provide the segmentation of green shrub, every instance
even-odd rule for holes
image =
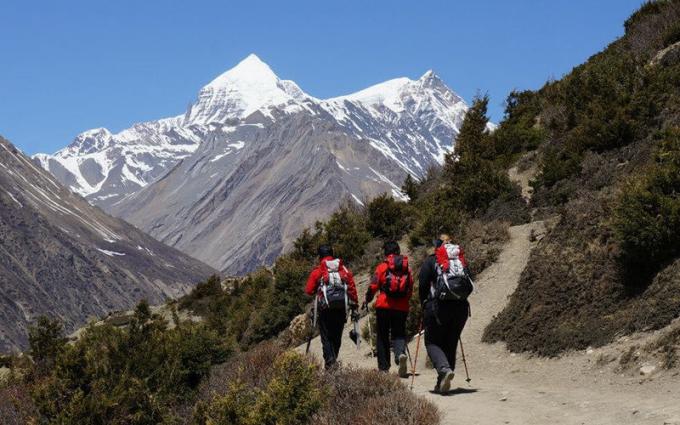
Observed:
[[[189,309],[198,314],[206,314],[207,304],[211,299],[218,298],[223,294],[223,290],[220,277],[216,275],[213,275],[204,282],[202,282],[196,285],[189,294],[181,299],[179,305],[180,309]]]
[[[174,415],[170,408],[173,404],[186,402],[194,397],[199,383],[209,372],[211,365],[224,361],[229,350],[215,332],[200,324],[186,323],[169,330],[165,321],[150,312],[148,304],[139,303],[128,328],[120,329],[108,324],[92,325],[86,329],[80,339],[73,345],[65,345],[57,357],[53,367],[44,379],[40,380],[33,389],[33,395],[37,408],[46,420],[66,424],[95,423],[128,424],[149,424],[172,420]]]
[[[537,124],[540,109],[539,98],[535,92],[527,91],[512,91],[508,96],[506,103],[505,115],[503,120],[491,136],[495,154],[494,160],[510,165],[518,154],[535,149],[548,137],[546,131]]]
[[[416,201],[418,194],[418,184],[413,177],[408,173],[401,188],[401,189],[404,194],[409,197],[409,201]]]
[[[317,250],[320,245],[327,242],[324,236],[323,222],[317,221],[313,232],[309,229],[304,229],[294,242],[294,248],[293,253],[298,257],[306,259],[311,262],[317,261]]]
[[[680,235],[680,131],[666,133],[658,151],[655,163],[642,176],[635,178],[626,185],[617,202],[614,220],[614,227],[622,251],[620,259],[627,271],[638,270],[645,272],[655,272],[662,264],[680,254],[680,246],[678,242]]]
[[[661,12],[663,8],[665,1],[647,0],[641,5],[639,9],[635,12],[625,21],[624,26],[627,33],[637,24],[648,16],[657,14]]]
[[[306,357],[293,351],[289,351],[281,355],[274,365],[274,375],[262,394],[258,399],[253,408],[253,414],[256,419],[255,423],[265,425],[302,425],[307,423],[314,413],[319,410],[327,399],[327,389],[321,385],[321,373],[318,365],[310,362]]]
[[[205,411],[194,415],[193,421],[198,424],[217,425],[257,425],[252,416],[252,410],[257,400],[258,392],[254,389],[238,380],[229,384],[229,388],[226,394],[215,398]]]
[[[293,351],[278,353],[277,359],[271,359],[269,354],[275,352],[266,347],[254,356],[245,353],[241,360],[246,365],[248,359],[264,357],[268,362],[264,368],[251,368],[245,381],[242,377],[244,368],[240,367],[236,378],[229,383],[225,393],[214,397],[208,405],[194,412],[193,422],[199,424],[222,425],[301,425],[309,423],[312,416],[323,406],[328,394],[327,388],[322,381],[322,374],[318,365],[312,362],[306,357]]]
[[[39,375],[45,374],[53,367],[57,357],[63,350],[66,339],[64,335],[62,324],[57,320],[52,320],[44,316],[40,316],[34,325],[29,326],[28,332],[30,351],[32,358],[36,365],[36,370]]]
[[[384,240],[399,240],[407,230],[407,219],[406,204],[395,200],[390,196],[386,194],[382,194],[369,202],[366,208],[367,212],[367,228],[373,237],[380,238]]]
[[[680,23],[676,23],[670,27],[664,32],[663,37],[663,46],[666,47],[671,45],[679,41],[680,41]]]
[[[534,181],[529,182],[536,192],[542,187],[550,188],[561,181],[579,173],[581,169],[581,157],[578,153],[568,149],[561,149],[553,147],[546,150],[542,158],[540,172]]]
[[[334,212],[324,226],[325,240],[333,246],[335,255],[349,262],[359,258],[364,254],[366,245],[370,241],[371,237],[369,233],[366,229],[366,221],[365,216],[361,210],[353,203],[349,201],[342,204],[336,212]]]

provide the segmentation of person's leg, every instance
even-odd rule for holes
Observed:
[[[396,361],[398,361],[399,356],[405,353],[406,329],[405,330],[406,324],[407,312],[392,310],[390,316],[390,322],[392,345]]]
[[[434,389],[435,393],[444,393],[449,391],[454,374],[450,367],[449,358],[446,352],[446,337],[449,330],[445,325],[446,322],[441,322],[442,318],[439,310],[435,316],[434,306],[430,305],[433,302],[429,302],[424,315],[425,333],[425,342],[427,351],[435,369],[437,370],[437,380]]]
[[[376,309],[377,335],[377,357],[379,370],[384,371],[388,371],[390,367],[390,316],[388,310],[380,309]]]
[[[398,366],[398,375],[403,378],[408,377],[407,362],[407,357],[405,352],[406,344],[406,321],[408,313],[394,310],[396,311],[391,311],[391,331],[392,345],[395,358],[395,362]]]
[[[325,367],[327,369],[331,368],[336,363],[336,355],[331,336],[331,325],[330,327],[331,318],[328,311],[320,311],[318,317],[318,323],[322,348]]]
[[[460,337],[466,323],[468,316],[468,308],[467,303],[456,303],[456,305],[452,308],[450,317],[447,321],[449,324],[448,328],[450,329],[449,334],[445,339],[445,350],[451,370],[455,370],[456,364],[457,350]]]
[[[337,361],[342,341],[342,334],[346,320],[346,316],[344,310],[333,311],[332,335],[331,339],[333,344],[334,353]]]
[[[443,348],[444,344],[444,335],[446,330],[439,324],[437,322],[432,304],[432,302],[428,302],[425,309],[424,316],[425,344],[426,350],[434,368],[440,373],[444,371],[450,370],[450,367],[447,356]]]

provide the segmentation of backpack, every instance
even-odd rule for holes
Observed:
[[[409,272],[408,259],[406,256],[396,255],[389,255],[386,260],[386,261],[388,267],[384,279],[379,289],[389,297],[396,298],[402,298],[407,296],[409,292]]]
[[[341,259],[325,260],[321,264],[322,275],[318,287],[318,295],[321,308],[334,310],[347,309],[348,303],[348,287],[347,283],[348,279],[347,269],[341,263]]]
[[[441,260],[443,252],[448,259],[444,265],[438,261],[436,266],[437,276],[432,293],[433,298],[444,301],[459,300],[466,300],[474,289],[472,282],[465,272],[465,267],[460,258],[460,246],[451,243],[443,245],[436,260]]]

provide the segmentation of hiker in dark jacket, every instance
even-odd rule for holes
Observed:
[[[423,321],[425,333],[425,344],[427,352],[438,374],[436,385],[434,391],[438,393],[445,393],[449,391],[454,374],[458,341],[470,313],[469,303],[466,299],[445,301],[434,299],[434,289],[438,276],[448,259],[445,246],[450,246],[451,241],[449,235],[441,235],[435,242],[435,253],[427,258],[421,268],[419,275],[419,294],[423,310]],[[462,248],[452,245],[460,249],[455,251],[456,258],[452,258],[465,274],[471,278]]]
[[[396,241],[385,242],[384,249],[385,260],[377,266],[365,297],[365,306],[373,300],[375,294],[379,292],[375,303],[377,327],[377,353],[378,367],[380,371],[388,371],[390,367],[390,345],[392,345],[395,357],[395,362],[398,366],[398,373],[400,377],[408,377],[407,358],[405,353],[406,335],[405,327],[409,308],[409,301],[412,295],[414,283],[411,272],[408,266],[408,257],[400,255],[400,247]]]
[[[352,273],[339,258],[334,257],[332,248],[328,245],[321,245],[318,250],[320,263],[310,274],[304,291],[309,295],[314,297],[318,314],[318,323],[325,365],[326,369],[332,368],[336,364],[341,344],[343,330],[349,310],[357,310],[358,300],[356,288]]]

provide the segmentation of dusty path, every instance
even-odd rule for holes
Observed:
[[[436,377],[434,370],[426,368],[426,355],[421,341],[414,392],[427,398],[438,406],[442,414],[442,424],[612,424],[680,424],[680,377],[676,374],[657,375],[652,379],[613,373],[611,369],[595,365],[598,355],[609,348],[572,353],[559,359],[543,359],[509,353],[502,344],[485,344],[481,342],[482,332],[491,319],[502,310],[517,284],[520,275],[528,260],[531,249],[537,243],[529,240],[530,231],[540,234],[545,226],[541,221],[510,228],[511,238],[504,248],[497,262],[477,277],[477,290],[471,300],[473,316],[462,335],[472,379],[471,386],[466,385],[463,366],[459,356],[452,393],[446,397],[431,393]],[[347,337],[349,325],[344,335],[341,357],[343,363],[369,368],[376,368],[375,359],[369,357],[366,341],[359,352]],[[311,350],[314,355],[322,357],[318,338],[313,341]],[[411,341],[410,352],[415,355],[415,341]]]

